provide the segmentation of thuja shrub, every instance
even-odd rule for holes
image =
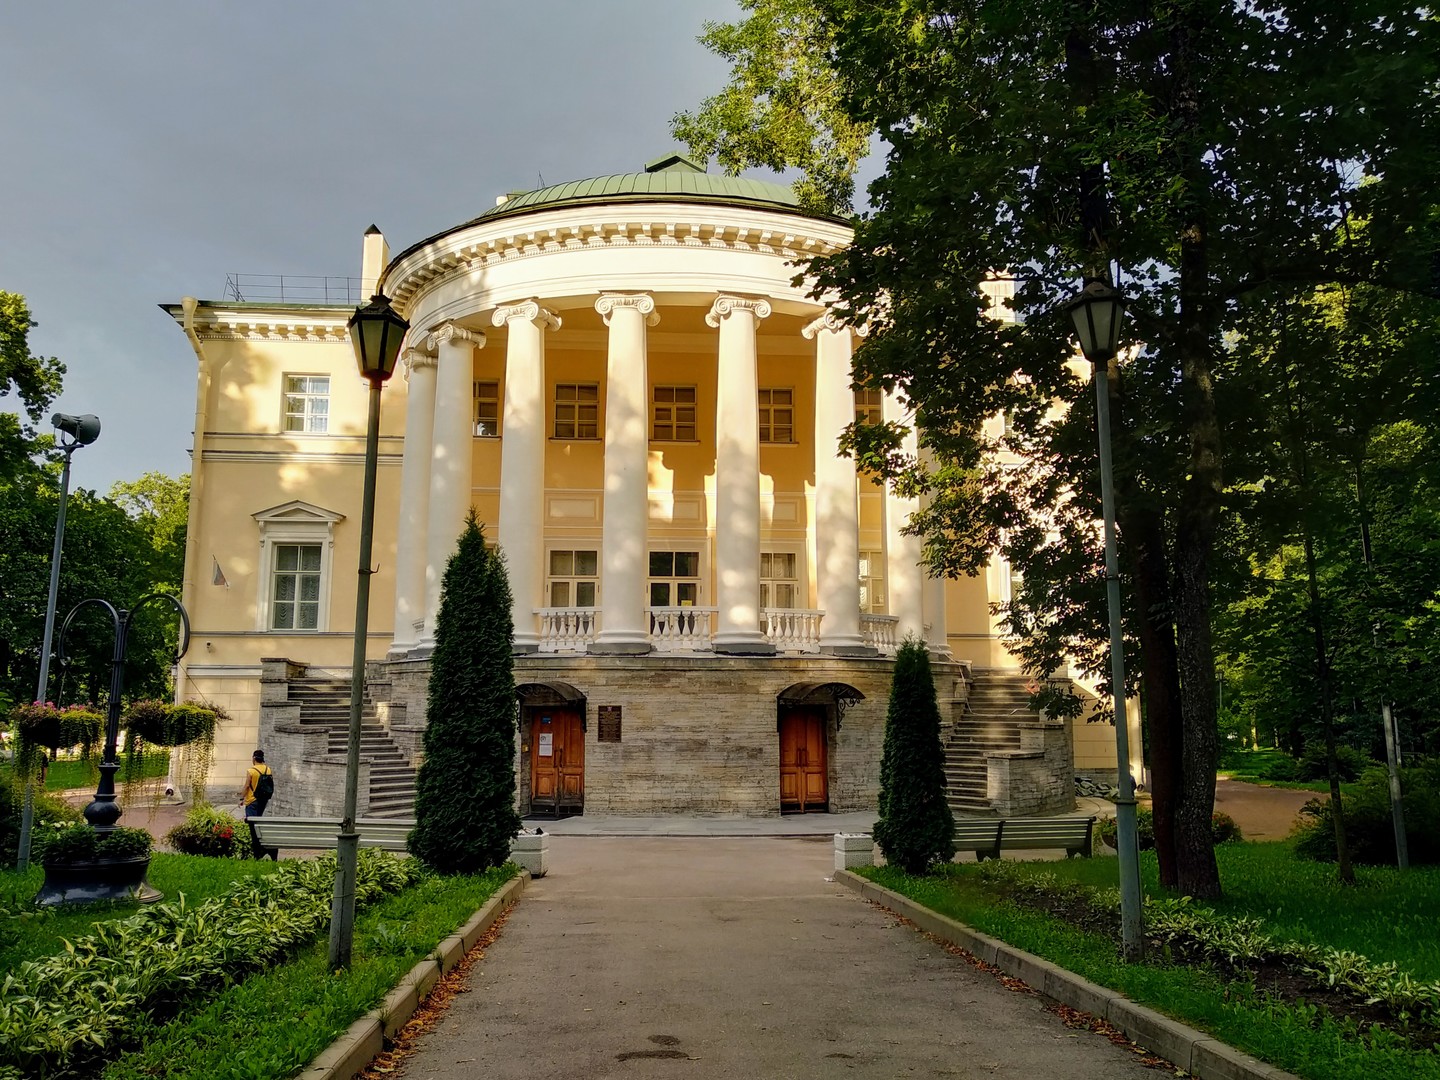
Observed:
[[[137,1031],[136,1017],[163,1018],[250,971],[273,965],[299,946],[314,940],[329,923],[335,868],[333,854],[314,860],[285,863],[273,874],[239,882],[223,894],[191,908],[183,901],[154,905],[127,919],[96,924],[95,933],[68,943],[64,952],[22,964],[0,982],[0,1080],[29,1076],[98,1075],[98,1061],[113,1054]],[[356,899],[361,905],[412,884],[422,871],[415,863],[370,850],[359,852]]]
[[[943,747],[940,738],[940,718],[928,655],[920,641],[908,637],[897,652],[886,724],[880,778],[879,815],[873,834],[888,862],[912,873],[924,873],[937,863],[947,862],[954,856],[954,818],[946,800]]]
[[[521,823],[514,807],[516,784],[514,765],[517,714],[512,662],[511,594],[501,553],[487,548],[472,509],[444,576],[428,690],[424,754],[416,785],[416,827],[409,841],[409,851],[440,874],[471,874],[505,863]]]
[[[249,833],[244,824],[228,814],[202,802],[193,807],[182,822],[166,834],[165,841],[175,851],[183,854],[216,857],[242,857],[249,849]]]

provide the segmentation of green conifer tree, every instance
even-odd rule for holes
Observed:
[[[447,874],[473,873],[504,863],[521,822],[515,808],[516,783],[514,764],[517,709],[512,660],[511,593],[502,554],[486,546],[472,509],[444,576],[429,686],[423,762],[417,780],[416,810],[417,826],[410,839],[410,851],[432,869]]]
[[[873,834],[888,862],[915,874],[927,872],[934,864],[947,862],[954,856],[954,818],[946,801],[943,747],[940,738],[940,718],[928,655],[923,645],[911,636],[898,649],[889,701],[881,766],[879,814]]]

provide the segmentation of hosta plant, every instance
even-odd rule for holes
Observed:
[[[112,1056],[136,1032],[138,1018],[160,1019],[256,969],[273,965],[299,946],[314,940],[328,927],[335,869],[333,855],[310,861],[286,863],[270,876],[238,882],[224,894],[190,908],[184,901],[156,904],[125,920],[96,924],[95,933],[68,943],[64,952],[22,964],[0,981],[0,1078],[26,1076],[96,1075],[100,1059]],[[360,851],[356,902],[362,904],[410,885],[421,871],[417,863],[369,850]]]

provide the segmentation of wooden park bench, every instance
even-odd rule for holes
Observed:
[[[262,817],[249,819],[262,846],[272,848],[313,849],[335,849],[341,821],[334,819]],[[392,851],[406,851],[407,837],[416,825],[414,819],[356,820],[360,847],[376,847]]]
[[[337,846],[340,821],[333,819],[263,817],[247,819],[254,827],[259,843],[266,848],[319,849],[333,849]],[[392,851],[407,851],[407,839],[417,823],[412,819],[369,819],[356,821],[360,847],[376,847]],[[530,872],[533,877],[543,877],[548,871],[548,834],[536,833],[523,833],[511,841],[511,860]]]
[[[1092,854],[1092,836],[1095,817],[1063,817],[996,819],[957,818],[955,824],[955,846],[958,851],[973,851],[978,859],[999,858],[1001,850],[1042,849],[1064,849],[1068,857],[1078,855],[1089,858]]]

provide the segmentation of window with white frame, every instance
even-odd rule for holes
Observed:
[[[759,442],[764,443],[794,443],[794,390],[787,388],[761,388],[758,392],[759,414]]]
[[[548,594],[550,606],[555,608],[596,607],[598,580],[598,552],[594,550],[573,550],[551,550],[549,557]]]
[[[478,380],[473,382],[473,402],[474,436],[492,438],[500,436],[500,397],[498,381]]]
[[[330,380],[328,376],[297,374],[285,374],[284,379],[284,431],[312,434],[328,433]]]
[[[862,425],[878,425],[882,420],[882,395],[879,389],[860,389],[854,390],[855,416],[856,423]]]
[[[271,630],[316,630],[319,626],[319,615],[322,557],[322,544],[277,544],[274,549],[271,579]]]
[[[798,584],[798,556],[792,552],[761,552],[760,572],[761,608],[797,608]]]
[[[700,560],[698,551],[651,551],[649,558],[649,601],[651,607],[690,607],[699,605],[700,593]]]
[[[859,558],[860,612],[867,614],[887,614],[884,582],[884,564],[882,552],[876,551],[861,551]]]
[[[260,533],[257,628],[264,632],[281,633],[327,631],[334,527],[345,516],[298,500],[264,510],[254,514]]]
[[[692,386],[657,386],[653,387],[652,414],[652,441],[694,441],[696,437],[696,388]]]
[[[557,384],[555,388],[554,437],[558,439],[594,439],[599,437],[598,418],[599,384]]]

